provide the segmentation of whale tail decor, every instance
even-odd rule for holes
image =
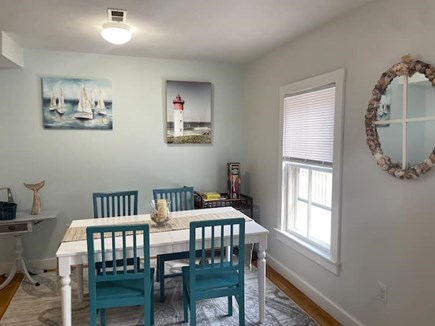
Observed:
[[[41,212],[41,203],[40,196],[38,191],[45,185],[45,181],[41,181],[40,183],[34,184],[28,184],[24,183],[25,187],[33,191],[34,196],[33,197],[33,203],[31,213],[31,215],[39,215]]]

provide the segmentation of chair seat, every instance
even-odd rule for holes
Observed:
[[[120,281],[116,281],[99,282],[97,285],[97,299],[100,300],[104,298],[110,299],[111,298],[115,298],[119,299],[123,296],[127,297],[128,296],[136,295],[143,298],[144,292],[144,288],[143,279],[134,279],[130,280]]]
[[[212,271],[210,266],[210,269],[205,267],[205,272],[200,274],[196,274],[196,283],[195,288],[199,291],[209,290],[223,288],[238,287],[239,277],[237,271],[233,270],[223,271]],[[183,279],[187,287],[190,287],[190,281],[189,274],[190,266],[182,267]]]
[[[99,302],[98,307],[110,307],[114,299],[116,301],[115,306],[119,306],[123,299],[128,298],[130,303],[135,300],[139,302],[144,300],[144,285],[143,278],[128,279],[120,281],[101,281],[96,283],[96,298]],[[150,268],[150,285],[153,285],[154,279],[154,268]],[[120,271],[118,274],[122,274]]]

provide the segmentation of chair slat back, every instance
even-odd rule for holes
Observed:
[[[179,211],[190,210],[194,209],[194,191],[193,187],[189,187],[185,186],[180,188],[158,189],[153,189],[153,197],[156,202],[159,199],[169,199],[171,203],[170,204],[170,211]]]
[[[245,218],[233,218],[229,219],[201,221],[190,222],[189,262],[190,268],[190,281],[193,288],[195,287],[195,276],[204,273],[220,273],[234,270],[238,271],[239,284],[244,284],[244,254],[245,232]],[[224,256],[225,249],[229,247],[231,254],[235,246],[238,246],[238,258],[234,258],[232,254],[229,255],[230,260],[228,262]],[[200,264],[195,263],[198,256],[198,249],[201,253]],[[210,252],[210,257],[207,258],[207,252]],[[220,256],[215,256],[218,251]],[[207,259],[209,263],[204,263]]]
[[[89,288],[90,295],[95,295],[95,287],[97,282],[122,280],[129,279],[139,279],[150,280],[150,260],[149,237],[149,224],[136,224],[134,225],[94,226],[86,228],[87,237]],[[143,257],[144,268],[140,268],[137,258]],[[133,266],[126,263],[128,258],[133,258]],[[116,268],[107,267],[109,260]],[[103,262],[99,268],[96,267],[96,262]],[[118,265],[115,264],[118,260]]]
[[[119,216],[138,215],[138,191],[134,191],[109,192],[107,193],[101,192],[93,193],[93,200],[94,218],[105,217],[114,217]]]

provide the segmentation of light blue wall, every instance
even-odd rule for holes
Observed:
[[[0,186],[10,186],[19,210],[30,211],[32,203],[32,192],[24,187],[23,183],[35,183],[45,179],[46,185],[40,192],[43,208],[58,209],[62,212],[56,222],[45,222],[36,226],[36,232],[23,236],[26,257],[32,260],[53,258],[66,226],[73,219],[92,217],[91,193],[95,191],[109,191],[129,189],[138,189],[140,198],[139,209],[141,213],[148,211],[152,188],[158,187],[192,185],[199,191],[226,191],[226,162],[239,161],[244,165],[243,134],[243,69],[238,65],[204,62],[182,61],[86,54],[25,50],[24,69],[0,69]],[[107,78],[112,82],[114,127],[113,131],[75,130],[47,130],[42,127],[41,94],[41,77]],[[212,115],[213,133],[211,145],[168,145],[164,142],[165,104],[164,84],[166,79],[177,80],[208,81],[213,85]],[[1,236],[0,263],[10,262],[14,256],[12,236]]]
[[[256,218],[270,230],[267,261],[345,325],[433,325],[435,318],[435,281],[434,238],[435,222],[433,203],[435,184],[435,171],[431,171],[417,180],[399,180],[382,171],[371,154],[366,142],[364,118],[372,91],[380,75],[407,53],[435,66],[435,49],[429,38],[435,27],[435,2],[431,0],[380,0],[371,2],[355,12],[319,28],[252,62],[246,69],[246,160],[245,171],[250,174],[251,195],[255,198]],[[341,274],[337,276],[280,242],[274,229],[279,225],[280,213],[278,205],[279,187],[278,172],[280,168],[279,148],[279,88],[284,85],[335,70],[340,68],[346,68],[341,215],[340,246]],[[377,300],[378,282],[388,285],[388,300],[386,304]]]

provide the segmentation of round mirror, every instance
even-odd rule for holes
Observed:
[[[403,56],[401,62],[394,65],[385,72],[381,76],[372,92],[365,119],[367,142],[372,153],[383,170],[396,177],[403,179],[414,179],[430,170],[435,164],[435,88],[435,68],[428,64],[418,60],[414,60],[409,56]]]

